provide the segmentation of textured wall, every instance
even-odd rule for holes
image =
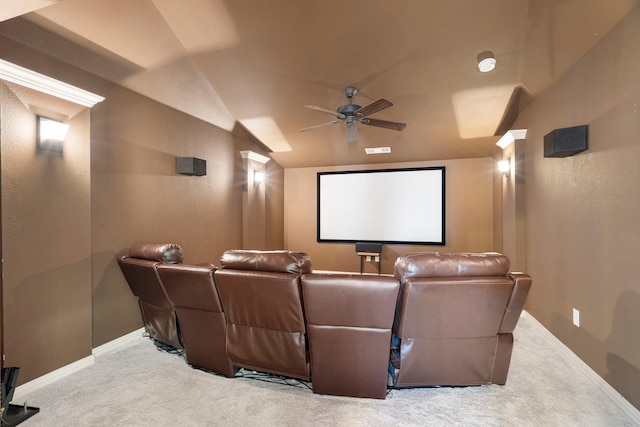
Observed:
[[[396,164],[379,164],[376,168],[393,168],[435,166],[446,166],[446,231],[446,246],[406,245],[383,245],[381,269],[383,273],[392,273],[394,264],[397,257],[406,253],[423,251],[462,252],[481,252],[494,250],[493,221],[493,209],[494,161],[488,158]],[[360,271],[360,259],[355,253],[354,245],[342,243],[318,243],[316,239],[317,191],[317,172],[327,171],[368,169],[372,166],[355,165],[351,166],[330,168],[298,168],[285,170],[285,241],[288,249],[305,251],[310,254],[315,269],[350,271]],[[375,272],[375,264],[366,264],[366,271]]]
[[[0,106],[2,173],[2,210],[4,350],[6,355],[4,366],[21,366],[20,382],[27,381],[60,367],[91,355],[91,230],[89,110],[13,84],[0,81]],[[62,154],[36,150],[36,113],[67,122],[70,126]]]
[[[534,277],[527,307],[530,312],[632,403],[640,409],[640,284],[640,265],[637,260],[640,237],[638,222],[640,206],[640,80],[640,8],[632,13],[585,56],[556,84],[526,109],[516,123],[516,127],[529,129],[526,141],[525,165],[526,271]],[[543,158],[543,136],[554,128],[589,124],[589,147],[587,151],[568,158]],[[580,311],[581,328],[572,325],[572,307]]]
[[[68,111],[64,115],[83,121],[83,151],[72,158],[72,151],[66,149],[62,158],[36,156],[31,146],[26,153],[20,144],[20,162],[13,161],[3,145],[13,139],[12,132],[34,145],[36,110],[24,112],[31,95],[14,96],[3,83],[2,104],[2,174],[9,177],[2,182],[3,230],[4,253],[6,270],[18,272],[4,281],[5,345],[7,363],[22,366],[21,383],[90,355],[91,349],[141,327],[142,323],[138,305],[117,265],[116,258],[135,242],[175,242],[182,245],[187,263],[216,262],[224,250],[242,248],[242,168],[241,149],[266,154],[265,150],[240,131],[231,133],[88,74],[6,39],[1,39],[0,54],[4,59],[102,95],[107,99],[90,110]],[[276,225],[263,227],[265,247],[282,248],[283,188],[281,167],[271,161],[267,171],[271,176],[262,213]],[[176,156],[198,157],[207,160],[207,175],[200,178],[176,174]],[[35,237],[24,238],[28,229]],[[30,134],[20,135],[26,128]],[[18,220],[18,228],[10,222]]]
[[[92,171],[91,181],[94,293],[94,346],[118,337],[140,325],[138,307],[116,263],[116,256],[125,253],[128,247],[137,242],[175,242],[183,247],[186,263],[217,262],[224,249],[242,247],[242,209],[241,186],[236,177],[240,156],[234,136],[229,133],[122,88],[112,85],[105,95],[107,99],[92,109],[91,163]],[[176,173],[176,156],[201,158],[207,161],[207,176],[184,176]]]

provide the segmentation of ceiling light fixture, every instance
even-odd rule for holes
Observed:
[[[477,54],[478,67],[479,71],[483,73],[489,72],[493,70],[496,66],[496,60],[493,52],[489,51],[485,51]]]

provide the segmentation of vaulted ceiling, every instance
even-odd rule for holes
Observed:
[[[0,0],[0,33],[226,130],[249,132],[271,151],[271,157],[284,167],[397,162],[491,156],[499,135],[508,130],[520,109],[550,86],[638,4],[638,0],[171,0]],[[304,106],[312,104],[331,111],[348,102],[344,92],[347,85],[358,88],[354,104],[366,105],[382,97],[395,105],[371,114],[371,118],[408,124],[402,131],[357,124],[358,139],[347,142],[344,121],[302,132],[298,129],[331,122],[337,117]],[[487,50],[494,52],[498,66],[491,73],[479,73],[476,55]],[[365,147],[391,147],[391,154],[365,155]]]

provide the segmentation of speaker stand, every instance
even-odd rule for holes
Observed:
[[[19,424],[28,419],[39,412],[41,410],[36,407],[32,407],[24,405],[18,405],[10,404],[2,415],[2,427],[6,426],[10,427],[15,426]]]
[[[377,261],[377,267],[378,275],[382,274],[381,273],[381,254],[377,252],[357,252],[357,255],[360,256],[360,274],[363,274],[364,266],[364,262],[365,258]]]

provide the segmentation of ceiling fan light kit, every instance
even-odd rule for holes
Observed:
[[[366,105],[362,106],[353,103],[353,98],[358,92],[357,88],[350,86],[345,89],[345,94],[349,102],[339,107],[334,111],[314,105],[308,105],[304,107],[333,115],[338,119],[329,122],[300,129],[298,131],[305,131],[344,122],[346,126],[346,138],[348,142],[358,140],[358,135],[357,122],[366,125],[385,128],[400,131],[406,127],[405,123],[386,121],[387,120],[372,119],[367,116],[393,106],[391,102],[385,99],[381,98]]]

